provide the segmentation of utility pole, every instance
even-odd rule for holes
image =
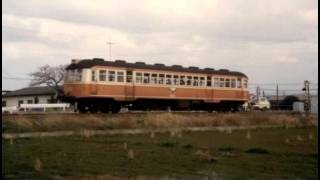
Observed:
[[[305,80],[304,83],[304,88],[301,90],[305,91],[306,95],[306,99],[307,99],[306,103],[306,107],[305,110],[306,108],[306,113],[309,114],[311,109],[310,93],[310,82],[307,80]]]
[[[109,61],[111,61],[111,45],[115,44],[114,43],[110,41],[106,43],[109,45]]]
[[[277,83],[276,90],[276,98],[277,106],[277,110],[279,110],[279,90],[278,85]]]
[[[307,97],[307,108],[306,109],[309,114],[311,109],[310,93],[310,83],[307,79],[304,83],[305,85],[305,89]]]

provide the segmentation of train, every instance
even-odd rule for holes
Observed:
[[[137,62],[133,63],[122,60],[109,61],[99,58],[91,59],[73,59],[70,64],[66,67],[66,72],[63,87],[65,99],[73,104],[77,112],[84,113],[90,112],[95,113],[99,112],[104,113],[118,113],[122,107],[131,110],[140,110],[144,111],[151,110],[185,110],[189,111],[198,110],[202,110],[210,112],[215,111],[237,111],[241,105],[249,100],[248,82],[248,78],[244,73],[222,69],[216,70],[212,68],[186,67],[179,65],[168,66],[163,64],[147,64],[144,62]]]

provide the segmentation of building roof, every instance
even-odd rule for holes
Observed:
[[[300,101],[305,101],[307,98],[308,97],[304,94],[293,94],[291,95],[287,95],[283,96],[285,95],[280,95],[278,96],[278,100],[280,101],[284,100],[287,96],[293,96],[297,97]],[[271,96],[267,96],[267,99],[270,101],[275,101],[277,100],[277,96],[275,95],[269,95]],[[317,95],[310,95],[310,98],[317,97]]]
[[[7,90],[2,90],[2,95],[3,95],[7,93],[11,91]]]
[[[20,89],[13,91],[7,93],[2,95],[4,97],[24,96],[29,96],[46,95],[53,95],[55,94],[55,90],[53,88],[45,86],[39,86],[37,87],[28,87]],[[61,87],[60,87],[61,89],[63,88]]]
[[[110,61],[106,61],[103,59],[96,58],[92,59],[88,59],[78,60],[76,63],[76,60],[66,68],[67,70],[74,69],[79,69],[90,68],[96,66],[104,66],[121,67],[139,69],[163,70],[166,71],[184,72],[197,73],[211,74],[224,75],[231,75],[238,76],[247,77],[246,75],[240,72],[232,71],[225,69],[216,70],[212,68],[207,68],[201,69],[197,67],[192,66],[188,67],[183,67],[179,65],[165,66],[167,65],[161,64],[147,64],[143,62],[129,63],[123,60]]]

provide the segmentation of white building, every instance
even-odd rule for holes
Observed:
[[[29,87],[9,92],[2,94],[2,107],[11,107],[13,106],[20,107],[21,104],[41,104],[52,103],[54,100],[55,94],[55,90],[49,87],[44,87],[40,86],[42,87]]]

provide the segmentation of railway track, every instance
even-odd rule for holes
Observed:
[[[11,113],[13,114],[7,113],[1,115],[4,116],[10,116],[31,115],[31,116],[34,115],[91,115],[112,115],[117,116],[115,115],[130,114],[148,114],[152,113],[157,114],[166,113],[181,114],[200,113],[204,113],[209,114],[208,112],[204,111],[169,111],[171,112],[165,111],[125,111],[127,112],[122,112],[114,114],[110,113],[88,113],[70,112],[25,112]],[[219,113],[221,113],[220,111]]]
[[[147,114],[163,114],[168,113],[185,115],[184,114],[232,114],[248,114],[252,113],[264,115],[269,114],[294,114],[294,112],[290,111],[268,111],[260,112],[262,111],[242,112],[210,112],[212,113],[205,111],[169,111],[171,112],[165,111],[125,111],[118,113],[114,114],[110,113],[89,113],[69,112],[21,112],[15,113],[9,114],[11,113],[5,113],[1,115],[4,116],[31,116],[40,115],[38,116],[46,115],[50,116],[51,115],[64,115],[77,116],[96,115],[116,116],[135,114],[136,115],[142,114],[140,115]]]

